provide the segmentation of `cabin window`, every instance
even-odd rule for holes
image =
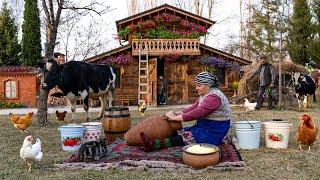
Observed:
[[[5,98],[11,99],[13,98],[17,98],[17,82],[12,80],[7,80],[9,81],[6,81],[4,86],[5,88]]]
[[[115,86],[116,88],[120,88],[121,87],[120,84],[120,78],[121,80],[120,72],[120,68],[115,68],[115,72],[116,76]]]

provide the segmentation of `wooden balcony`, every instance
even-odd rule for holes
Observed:
[[[199,55],[201,54],[200,49],[200,43],[199,39],[132,39],[131,43],[132,45],[132,55],[135,56],[139,55],[139,48],[142,55],[143,54],[147,54],[157,56],[172,54],[187,55]]]

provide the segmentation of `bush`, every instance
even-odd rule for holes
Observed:
[[[0,102],[0,109],[11,108],[22,108],[26,107],[26,105],[21,103],[17,103],[7,102]]]
[[[239,82],[237,81],[233,81],[231,85],[231,89],[233,90],[237,90],[239,85]]]

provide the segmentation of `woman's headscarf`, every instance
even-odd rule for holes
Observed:
[[[198,84],[202,84],[207,86],[211,88],[212,87],[218,87],[219,83],[218,78],[216,76],[209,72],[205,71],[200,73],[196,76],[195,81],[195,83]]]

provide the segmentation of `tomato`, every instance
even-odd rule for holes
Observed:
[[[73,139],[71,140],[72,144],[71,142],[72,146],[76,146],[77,143],[77,139]]]
[[[66,139],[68,140],[65,140],[63,144],[65,145],[63,146],[71,146],[71,144],[70,139]]]

